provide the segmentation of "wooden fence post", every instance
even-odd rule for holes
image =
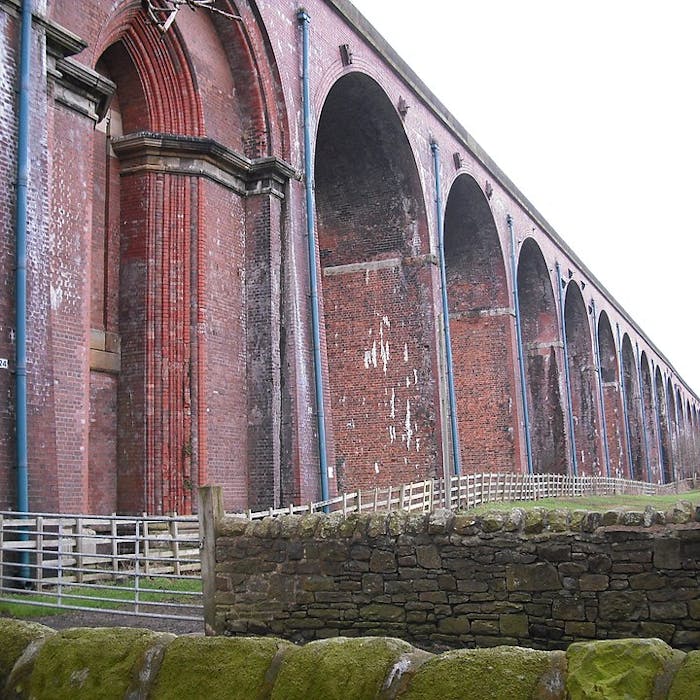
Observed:
[[[216,633],[215,625],[216,615],[215,593],[216,589],[216,562],[215,549],[218,524],[224,514],[222,488],[218,486],[204,486],[199,488],[198,501],[200,545],[203,591],[204,620],[205,634],[210,637]]]

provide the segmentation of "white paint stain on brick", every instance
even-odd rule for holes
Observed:
[[[384,374],[386,375],[389,359],[389,344],[388,340],[384,343],[384,334],[383,330],[385,325],[390,326],[388,319],[384,316],[384,322],[380,326],[380,349]]]
[[[410,400],[407,399],[406,404],[406,408],[405,429],[404,434],[406,442],[407,449],[410,449],[411,445],[411,441],[414,434],[414,431],[411,422],[411,411]]]
[[[390,410],[390,416],[393,420],[394,419],[396,414],[395,409],[395,389],[393,388],[391,389]]]
[[[409,357],[407,343],[405,343],[404,346],[404,362],[407,363],[409,359]]]

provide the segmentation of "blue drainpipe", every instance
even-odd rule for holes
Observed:
[[[574,477],[578,475],[578,467],[576,450],[575,429],[573,414],[573,405],[568,354],[568,345],[566,335],[565,302],[563,291],[562,281],[559,263],[557,261],[556,268],[557,282],[560,306],[561,329],[563,345],[564,365],[567,396],[568,420],[569,424],[572,468]]]
[[[449,322],[449,310],[447,292],[445,254],[444,256],[444,224],[442,210],[442,197],[439,164],[439,147],[436,141],[431,141],[431,148],[433,159],[435,178],[435,190],[438,236],[438,252],[441,282],[441,290],[447,377],[448,381],[448,398],[450,414],[451,439],[452,447],[453,469],[456,476],[461,476],[461,460],[460,455],[453,367],[453,363]]]
[[[635,360],[637,365],[637,369],[640,392],[640,407],[642,422],[642,432],[644,440],[645,458],[647,476],[647,480],[650,484],[652,480],[647,426],[646,411],[644,396],[643,378],[641,368],[641,357],[639,351],[638,343],[635,343],[636,351],[636,356]]]
[[[626,393],[627,391],[624,375],[624,361],[619,322],[616,327],[619,351],[620,379],[621,394],[625,427],[626,443],[628,458],[628,466],[630,479],[634,477],[634,466],[631,445],[631,431]]]
[[[610,466],[610,459],[608,442],[607,423],[605,408],[605,403],[602,373],[602,366],[600,354],[599,333],[596,307],[595,300],[592,300],[593,319],[594,329],[595,357],[597,368],[598,384],[600,400],[601,420],[601,425],[603,436],[603,442],[606,471],[607,476],[611,477]]]
[[[309,32],[310,16],[302,9],[297,15],[302,31],[302,63],[303,119],[304,143],[304,169],[308,255],[311,310],[316,405],[317,411],[318,446],[320,470],[321,497],[324,502],[329,497],[328,474],[322,368],[316,250],[314,191],[314,181],[311,140],[311,110],[309,56]]]
[[[16,197],[16,261],[15,284],[16,318],[16,364],[15,368],[16,398],[17,496],[17,511],[28,512],[27,401],[26,317],[27,257],[27,212],[29,157],[29,107],[32,15],[31,0],[22,0],[19,78],[18,122]]]
[[[21,13],[18,112],[16,201],[16,245],[15,298],[16,331],[15,386],[17,487],[16,510],[21,513],[27,513],[29,509],[28,488],[27,405],[26,313],[27,263],[27,209],[29,170],[29,116],[32,11],[31,0],[23,0]],[[28,561],[28,552],[22,552],[20,558],[20,577],[26,580],[29,576]],[[21,531],[20,540],[28,540],[28,533]]]
[[[518,355],[523,413],[527,459],[528,474],[534,473],[531,443],[531,436],[527,392],[524,354],[522,336],[522,330],[517,279],[516,245],[513,220],[509,213],[507,216],[507,223],[509,228],[511,245],[511,263],[516,331]]]

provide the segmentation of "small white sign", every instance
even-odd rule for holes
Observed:
[[[8,360],[5,358],[0,358],[0,369],[8,369]]]

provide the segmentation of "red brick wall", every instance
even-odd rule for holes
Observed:
[[[14,368],[14,268],[15,242],[14,225],[14,188],[9,184],[16,181],[16,166],[15,147],[17,136],[15,117],[16,51],[19,23],[11,15],[0,11],[0,182],[5,183],[0,189],[0,357],[8,360],[8,370],[0,370],[0,395],[8,398],[0,401],[0,509],[10,508],[16,502],[14,468],[15,460],[14,426],[15,421],[14,404],[14,375],[9,368]]]

